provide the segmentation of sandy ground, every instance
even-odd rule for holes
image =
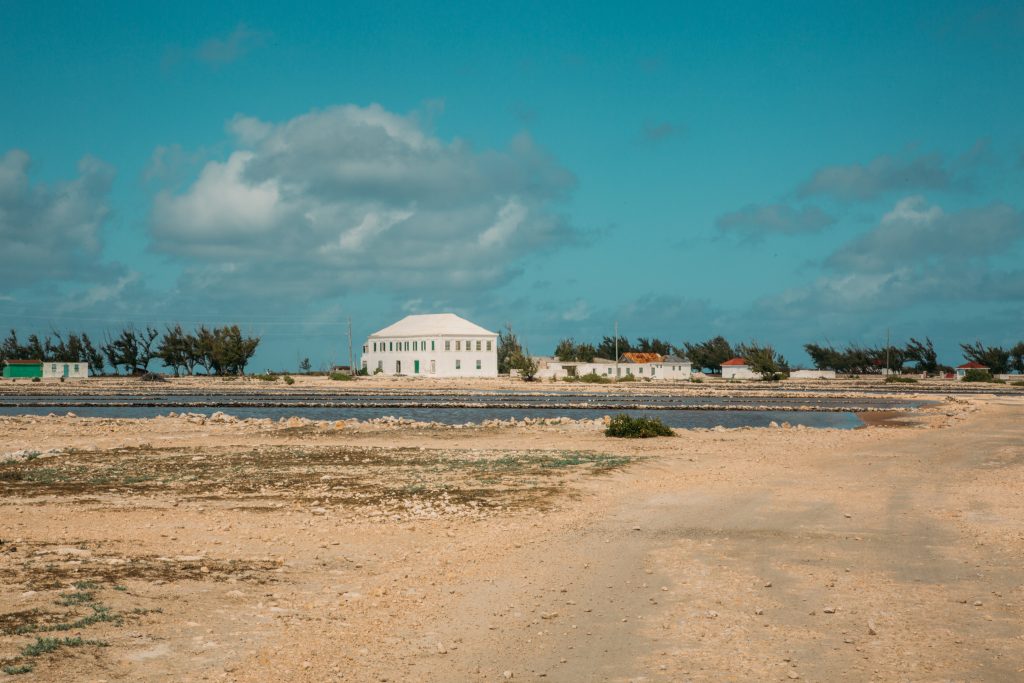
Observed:
[[[638,441],[608,439],[595,424],[474,429],[348,428],[343,425],[268,425],[167,418],[152,419],[0,418],[0,547],[0,664],[13,680],[80,681],[415,681],[532,680],[575,681],[953,680],[1020,681],[1024,676],[1024,401],[1010,397],[972,397],[933,408],[909,428],[870,427],[859,430],[761,429],[678,431],[676,437]]]

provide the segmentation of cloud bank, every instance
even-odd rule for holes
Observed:
[[[109,194],[114,175],[112,168],[92,156],[79,160],[76,178],[51,184],[32,183],[29,177],[31,161],[28,154],[20,150],[10,150],[0,158],[0,241],[2,245],[4,264],[0,271],[0,290],[12,291],[30,287],[41,282],[52,284],[56,281],[71,279],[85,279],[96,272],[101,246],[100,229],[110,215]]]
[[[224,161],[209,161],[183,193],[159,192],[155,199],[150,222],[155,249],[181,257],[188,262],[184,285],[261,296],[302,292],[308,297],[334,295],[356,287],[373,287],[375,291],[478,290],[501,284],[516,273],[522,258],[543,248],[554,248],[572,241],[575,234],[556,206],[573,189],[576,179],[525,135],[516,137],[505,150],[476,150],[462,140],[445,141],[425,130],[414,115],[399,115],[376,105],[365,107],[346,105],[304,114],[279,124],[239,115],[228,124],[236,147]]]

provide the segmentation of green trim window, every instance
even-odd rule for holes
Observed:
[[[461,361],[460,359],[456,359],[455,362],[455,369],[457,370],[461,369]]]
[[[449,340],[445,340],[445,351],[451,351],[451,341]]]
[[[492,343],[489,339],[486,343],[486,349],[487,351],[491,351],[492,349]]]
[[[455,343],[455,349],[456,351],[460,351],[461,349],[461,340],[457,340]]]

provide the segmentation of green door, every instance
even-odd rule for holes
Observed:
[[[420,361],[415,359],[414,364],[414,374],[419,374],[420,370]]]
[[[69,365],[64,363],[63,368],[63,377],[67,378],[69,375]]]

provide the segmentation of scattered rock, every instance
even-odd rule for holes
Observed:
[[[833,607],[826,607],[822,609],[822,612],[826,614],[835,614],[837,608]]]
[[[868,620],[867,625],[867,631],[869,635],[876,636],[877,634],[877,628],[872,620]]]

